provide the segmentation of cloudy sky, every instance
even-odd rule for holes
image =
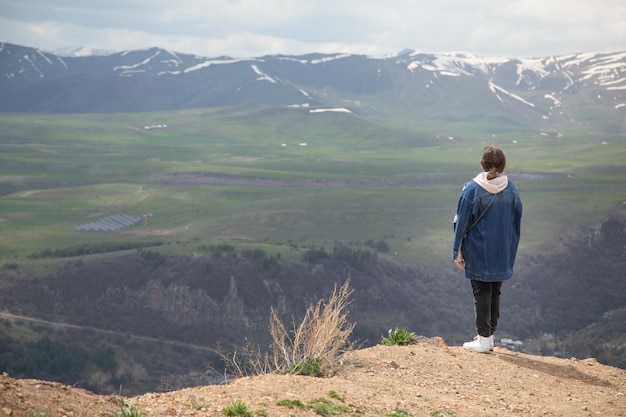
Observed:
[[[0,0],[0,41],[52,50],[67,47],[83,46],[110,51],[147,48],[157,46],[179,52],[208,56],[256,57],[271,54],[292,54],[345,52],[381,56],[398,52],[406,48],[427,52],[443,52],[462,51],[484,56],[540,57],[578,52],[609,52],[626,51],[626,0],[258,0]]]

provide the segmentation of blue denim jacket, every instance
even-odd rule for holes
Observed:
[[[513,271],[513,267],[519,243],[522,212],[522,203],[515,185],[510,180],[504,189],[496,194],[492,194],[472,180],[464,185],[458,204],[454,224],[454,237],[452,255],[454,261],[461,249],[465,265],[465,276],[470,279],[482,281],[503,281],[511,278]],[[477,223],[471,227],[488,205],[494,195],[494,200]]]

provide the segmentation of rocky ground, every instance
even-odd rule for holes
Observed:
[[[368,416],[434,416],[438,417],[533,416],[569,417],[602,416],[626,416],[626,370],[600,364],[594,359],[562,359],[524,354],[497,347],[492,354],[482,354],[465,351],[460,347],[448,347],[441,341],[439,345],[423,343],[407,346],[377,346],[352,352],[335,376],[324,378],[283,375],[262,375],[237,379],[226,384],[202,386],[163,393],[152,393],[130,398],[96,395],[86,391],[61,384],[34,380],[16,380],[5,374],[0,377],[0,416],[103,416],[122,415],[118,403],[122,400],[144,416],[225,416],[224,410],[240,400],[252,416],[310,416],[321,415]]]

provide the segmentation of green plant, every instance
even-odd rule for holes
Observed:
[[[403,346],[408,345],[413,343],[414,332],[409,332],[405,326],[401,328],[389,329],[388,337],[382,337],[382,345],[396,345]]]
[[[307,406],[299,400],[290,400],[284,399],[286,400],[278,400],[276,404],[280,406],[283,406],[290,409],[298,408],[303,410],[307,408]]]
[[[447,417],[456,415],[456,412],[450,411],[441,411],[435,410],[437,411],[432,411],[430,414],[430,416],[435,417]]]
[[[406,410],[398,408],[396,408],[390,412],[385,414],[386,416],[391,417],[407,417],[412,415]]]
[[[322,416],[326,416],[337,415],[342,413],[346,413],[351,411],[350,407],[343,405],[336,404],[328,399],[322,398],[317,398],[310,401],[309,405],[312,410],[317,414]]]
[[[343,403],[345,401],[338,393],[333,390],[331,390],[328,395],[329,395],[329,397],[337,400]]]
[[[222,409],[222,413],[230,417],[251,417],[252,413],[250,410],[248,405],[240,400],[234,401],[228,406]]]
[[[321,358],[316,358],[311,362],[301,361],[297,363],[293,363],[289,365],[285,372],[287,374],[309,376],[318,377],[323,375],[320,369]]]
[[[24,417],[48,417],[48,414],[37,409],[38,410],[34,410],[26,414]]]
[[[344,413],[355,412],[355,410],[348,406],[342,404],[338,404],[326,398],[319,397],[311,400],[306,404],[303,403],[299,400],[283,400],[277,401],[277,405],[283,406],[290,409],[297,408],[303,410],[311,410],[318,415],[325,416],[338,415]],[[346,401],[338,394],[334,391],[330,391],[328,395],[332,398],[344,403]]]
[[[343,366],[349,366],[353,367],[358,368],[366,367],[366,363],[361,359],[342,359],[341,363],[342,363]]]
[[[191,407],[197,410],[205,409],[209,407],[211,405],[203,398],[197,398],[199,399],[194,399],[192,402]]]
[[[133,404],[131,404],[122,399],[118,402],[119,411],[112,413],[113,417],[144,417],[143,413]]]

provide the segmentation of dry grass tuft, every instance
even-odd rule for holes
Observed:
[[[272,308],[270,316],[270,331],[272,342],[267,353],[262,351],[256,346],[249,343],[241,349],[224,358],[228,369],[233,375],[242,376],[264,374],[273,372],[302,374],[316,376],[325,376],[332,372],[344,354],[351,350],[349,339],[355,324],[348,322],[346,309],[350,303],[348,299],[353,291],[349,286],[349,279],[338,290],[336,285],[328,300],[322,300],[308,308],[301,323],[295,324],[290,332],[280,319],[277,312]]]

